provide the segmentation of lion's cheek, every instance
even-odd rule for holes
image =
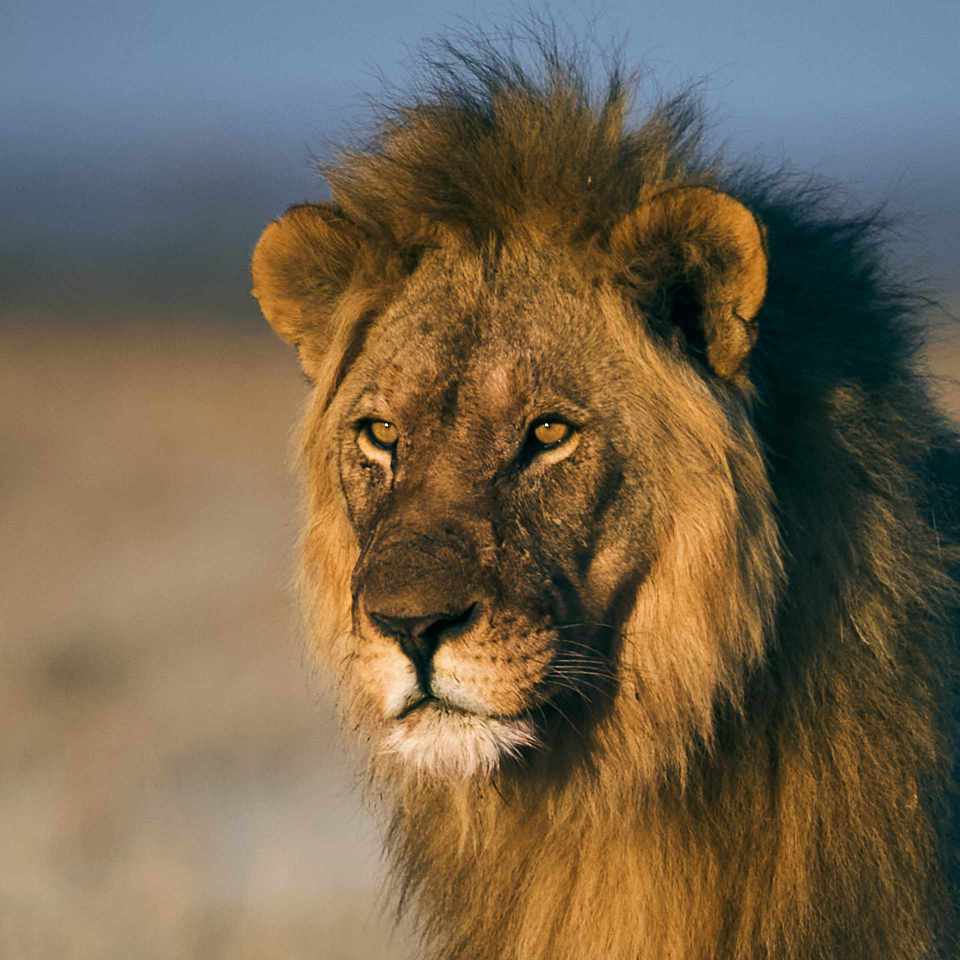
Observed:
[[[369,703],[372,711],[379,722],[395,717],[419,697],[416,674],[412,664],[400,651],[395,644],[376,641],[364,642],[362,651],[357,655],[356,681],[360,695]]]
[[[442,645],[435,655],[431,685],[436,695],[464,709],[483,715],[513,716],[533,708],[542,698],[536,694],[550,662],[550,653],[544,644],[531,644],[527,650],[515,645],[508,650],[493,642],[479,643],[465,640]]]
[[[608,544],[601,544],[592,558],[587,571],[583,596],[588,602],[593,615],[602,620],[612,613],[611,608],[626,589],[631,597],[635,592],[647,570],[646,551],[638,547],[639,538],[632,535],[623,542],[616,540]]]

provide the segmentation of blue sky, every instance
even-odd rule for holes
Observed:
[[[378,73],[401,85],[408,74],[411,52],[421,38],[468,21],[496,30],[525,8],[505,3],[457,0],[411,4],[378,0],[294,2],[202,0],[66,2],[7,0],[0,44],[0,113],[8,188],[0,193],[0,212],[37,233],[47,221],[45,203],[68,211],[63,229],[97,230],[97,217],[139,218],[143,229],[175,207],[176,183],[203,181],[205,171],[242,167],[252,179],[250,223],[274,214],[278,205],[320,193],[309,167],[310,151],[364,117],[364,95],[379,91]],[[894,210],[912,214],[920,254],[943,280],[956,275],[960,207],[955,158],[960,154],[960,4],[957,0],[793,0],[680,0],[641,2],[542,5],[579,34],[590,22],[600,43],[623,43],[627,61],[645,67],[664,90],[701,79],[715,134],[733,153],[793,164],[846,182],[854,201],[888,200]]]
[[[369,0],[329,2],[168,1],[161,3],[15,1],[5,14],[0,49],[0,105],[13,135],[30,136],[32,126],[59,117],[64,133],[110,137],[113,122],[170,131],[210,122],[289,124],[303,131],[353,103],[358,92],[376,87],[374,72],[381,68],[390,79],[402,80],[407,52],[421,37],[468,20],[491,28],[509,21],[515,8],[508,4],[435,0],[417,5]],[[709,79],[712,98],[748,128],[766,121],[782,135],[788,118],[808,133],[853,127],[867,134],[900,125],[907,135],[949,124],[957,136],[960,75],[960,5],[954,0],[834,0],[663,1],[650,3],[554,4],[550,8],[576,32],[592,19],[597,36],[625,42],[628,59],[649,66],[666,86],[701,77]]]

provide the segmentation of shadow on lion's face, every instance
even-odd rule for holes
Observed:
[[[345,680],[363,709],[378,751],[421,775],[466,778],[561,748],[586,748],[594,725],[609,712],[625,683],[632,700],[663,696],[657,685],[707,685],[693,696],[713,699],[720,651],[674,651],[672,679],[652,660],[649,679],[619,663],[626,620],[633,613],[632,642],[643,644],[643,622],[637,622],[637,595],[674,530],[676,515],[709,509],[707,496],[689,498],[692,480],[716,492],[727,471],[723,443],[726,421],[720,405],[693,364],[627,314],[622,299],[547,256],[526,249],[513,260],[502,254],[498,285],[484,285],[481,262],[433,254],[400,299],[362,330],[363,348],[345,372],[328,415],[335,423],[336,472],[357,550],[351,574],[351,636]],[[677,645],[701,642],[678,623]],[[689,668],[698,657],[708,661],[705,671]],[[649,736],[663,736],[651,719]]]

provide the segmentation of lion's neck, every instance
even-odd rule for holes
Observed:
[[[922,900],[929,829],[917,802],[910,761],[897,753],[913,747],[888,739],[876,756],[861,742],[857,782],[850,782],[846,758],[810,755],[801,743],[787,746],[788,730],[778,744],[766,730],[741,751],[751,762],[740,765],[734,754],[715,766],[723,775],[694,777],[684,785],[650,790],[619,770],[615,783],[603,779],[450,790],[416,788],[396,807],[389,846],[406,901],[415,903],[434,957],[444,960],[752,960],[849,957],[921,958],[929,955]],[[903,760],[902,797],[888,824],[870,809],[871,778],[882,775],[884,792],[890,792],[889,766]],[[834,748],[848,750],[854,742],[839,715]],[[873,872],[869,904],[859,903],[865,870]],[[864,820],[887,834],[861,830]]]
[[[466,866],[465,875],[496,895],[487,905],[506,935],[503,942],[512,944],[503,955],[519,957],[662,957],[691,955],[693,927],[666,922],[671,902],[689,911],[690,892],[694,888],[690,860],[671,857],[651,828],[626,832],[620,824],[586,825],[575,818],[567,830],[540,817],[504,817],[510,824],[505,837]],[[478,938],[481,943],[497,944],[485,917],[486,935]],[[704,923],[715,926],[715,917],[699,917],[699,935],[705,935]],[[506,875],[514,878],[515,888],[496,890]],[[536,851],[531,850],[531,838],[540,838]],[[463,919],[476,923],[468,914]]]
[[[517,794],[501,796],[486,790],[478,795],[450,794],[431,808],[400,814],[395,835],[398,872],[407,889],[416,889],[417,908],[434,937],[435,956],[444,960],[607,960],[710,956],[711,951],[696,946],[717,942],[722,920],[706,893],[717,881],[715,852],[659,820],[644,802],[618,820],[602,812]]]

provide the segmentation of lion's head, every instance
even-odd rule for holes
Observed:
[[[909,293],[886,277],[875,252],[876,221],[833,216],[808,187],[705,163],[697,149],[697,108],[683,97],[662,105],[636,130],[625,126],[627,92],[616,74],[597,100],[576,67],[550,52],[539,79],[484,45],[441,67],[428,98],[399,105],[372,143],[327,167],[333,201],[295,207],[266,229],[253,256],[254,291],[273,329],[295,346],[313,387],[301,439],[309,509],[302,573],[314,644],[337,678],[348,724],[362,733],[393,816],[388,842],[407,899],[419,902],[425,937],[444,960],[887,957],[926,959],[947,929],[939,813],[948,755],[944,684],[953,666],[957,524],[950,490],[960,453],[914,370],[919,318]]]
[[[613,226],[602,248],[594,242],[571,245],[565,231],[530,219],[516,225],[495,248],[477,249],[452,231],[439,230],[383,304],[372,305],[361,263],[387,255],[342,212],[328,206],[296,207],[266,232],[253,259],[257,293],[276,329],[298,345],[307,374],[317,383],[306,441],[316,517],[308,532],[306,569],[323,611],[323,629],[351,700],[381,750],[417,771],[455,777],[485,772],[534,748],[547,751],[582,723],[595,723],[625,694],[645,726],[641,751],[650,763],[681,759],[690,742],[710,739],[713,703],[719,692],[738,697],[744,671],[763,654],[763,622],[778,580],[777,537],[763,509],[770,496],[765,471],[744,415],[751,395],[741,379],[767,277],[761,230],[749,210],[724,193],[698,186],[653,193]]]

